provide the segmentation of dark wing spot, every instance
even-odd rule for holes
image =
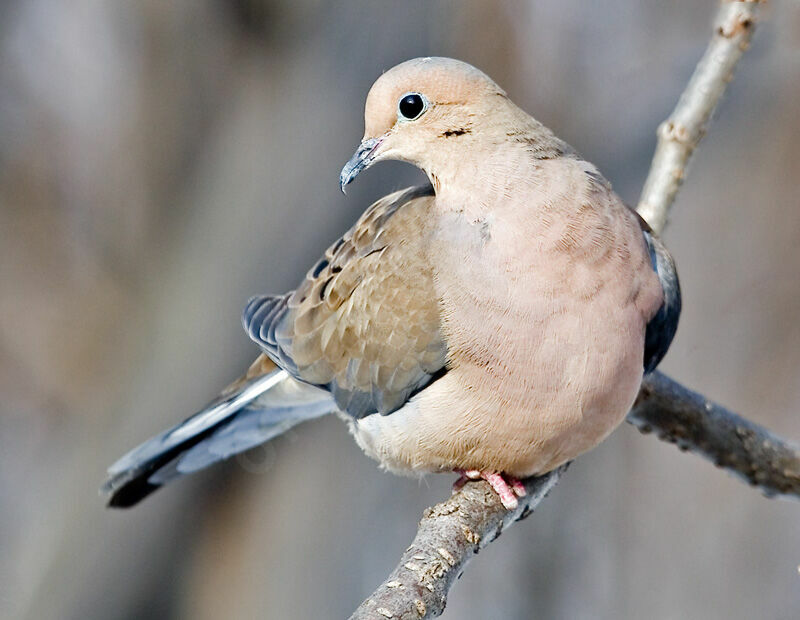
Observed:
[[[319,296],[320,301],[324,301],[324,295],[327,288],[333,279],[332,275],[325,281],[320,289]]]
[[[312,278],[318,277],[323,270],[327,267],[329,263],[327,259],[321,259],[314,268],[312,272]]]

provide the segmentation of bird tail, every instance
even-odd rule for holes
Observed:
[[[331,412],[336,408],[331,395],[326,391],[297,381],[262,355],[253,364],[247,374],[227,387],[219,397],[200,411],[176,426],[148,440],[121,458],[108,469],[109,478],[100,490],[108,495],[108,506],[121,508],[133,506],[166,483],[182,475],[194,472],[274,438],[299,423]]]

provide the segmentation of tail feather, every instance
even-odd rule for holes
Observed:
[[[176,465],[177,475],[193,473],[214,463],[264,443],[282,434],[300,422],[327,414],[335,409],[334,402],[329,392],[303,384],[292,379],[288,379],[279,383],[248,405],[240,410],[230,422],[219,428],[205,440],[196,445],[183,454]]]
[[[101,490],[109,494],[108,503],[109,507],[128,507],[137,503],[166,483],[178,476],[198,470],[269,440],[299,423],[333,411],[334,405],[330,394],[320,389],[298,382],[282,370],[273,370],[263,375],[246,377],[230,386],[223,395],[196,414],[174,427],[148,440],[124,456],[108,469],[109,478]]]

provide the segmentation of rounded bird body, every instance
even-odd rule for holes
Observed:
[[[380,76],[366,99],[364,139],[341,173],[342,189],[362,171],[382,159],[410,161],[426,173],[432,186],[399,191],[372,204],[351,230],[329,248],[295,291],[281,296],[259,296],[250,300],[243,315],[244,327],[264,353],[248,377],[230,388],[228,394],[256,393],[238,413],[233,405],[216,406],[190,419],[192,437],[177,439],[174,430],[152,439],[111,468],[112,504],[130,505],[173,476],[198,468],[269,438],[296,423],[335,409],[346,419],[360,447],[389,470],[407,473],[450,471],[486,478],[509,507],[523,488],[513,479],[544,473],[594,447],[623,420],[636,395],[645,369],[653,369],[669,347],[680,311],[680,295],[672,258],[636,214],[623,204],[597,170],[551,132],[512,103],[504,91],[479,70],[455,60],[426,58],[406,62]]]
[[[577,159],[541,161],[536,171],[509,185],[502,199],[492,199],[491,190],[459,197],[458,206],[471,199],[491,207],[475,207],[480,215],[442,203],[439,195],[432,199],[426,254],[434,272],[432,297],[439,308],[442,334],[447,345],[447,372],[413,397],[404,407],[388,416],[369,416],[352,422],[352,431],[365,451],[394,471],[426,472],[459,469],[503,472],[519,478],[544,473],[594,447],[622,421],[637,393],[642,378],[645,326],[664,300],[638,220],[598,178],[594,169]],[[547,198],[562,193],[566,199],[550,204]]]

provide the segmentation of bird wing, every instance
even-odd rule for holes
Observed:
[[[647,223],[635,210],[630,209],[637,217],[642,230],[651,260],[651,264],[659,279],[663,294],[663,303],[647,324],[645,336],[644,369],[645,374],[654,371],[667,352],[676,333],[682,306],[682,300],[679,280],[674,260],[664,244]]]
[[[250,336],[282,368],[298,379],[330,390],[339,408],[358,418],[377,412],[388,414],[402,406],[411,396],[445,369],[446,347],[440,328],[439,309],[434,287],[433,272],[427,257],[426,235],[432,217],[433,189],[429,186],[406,189],[387,196],[373,204],[350,230],[331,246],[294,292],[281,296],[258,296],[250,300],[243,314],[243,325]]]

